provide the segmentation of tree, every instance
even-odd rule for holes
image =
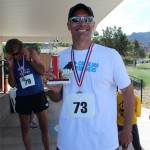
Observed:
[[[100,38],[101,38],[98,32],[96,31],[95,31],[92,38],[92,42],[94,43],[101,44],[101,42]]]
[[[37,51],[38,54],[40,54],[41,50],[41,45],[43,44],[37,43],[26,43],[22,44],[25,45],[23,46],[29,50],[33,49]]]
[[[121,27],[118,27],[118,29],[115,25],[114,28],[108,27],[106,27],[106,30],[102,30],[104,35],[100,36],[97,31],[95,32],[94,33],[92,41],[95,43],[99,44],[112,48],[116,49],[123,57],[126,62],[131,62],[132,59],[136,65],[136,62],[137,58],[144,58],[145,56],[144,48],[141,46],[139,44],[137,40],[132,41],[128,39],[128,37],[122,32]]]
[[[98,33],[93,34],[97,36],[94,36],[93,38],[93,42],[95,42],[102,45],[112,48],[116,49],[122,56],[125,56],[127,53],[127,49],[129,41],[126,35],[126,34],[123,33],[120,26],[119,28],[118,26],[118,29],[115,25],[114,28],[108,27],[106,27],[106,30],[101,30],[103,31],[103,35],[101,36],[97,35],[97,34]]]
[[[147,53],[147,58],[150,58],[150,52]]]
[[[137,40],[132,40],[134,41],[130,41],[128,47],[128,54],[127,55],[133,58],[133,60],[136,67],[136,60],[139,58],[144,58],[145,56],[144,48],[141,46],[139,44]]]

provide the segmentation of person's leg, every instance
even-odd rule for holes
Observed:
[[[133,125],[132,128],[133,139],[132,143],[135,150],[142,150],[142,148],[140,142],[139,134],[137,124]]]
[[[30,116],[30,123],[34,122],[33,121],[34,115],[33,111],[32,114]]]
[[[23,96],[21,97],[16,97],[16,111],[19,115],[20,122],[21,126],[22,137],[26,150],[31,150],[31,145],[29,131],[29,127],[30,115],[32,111],[31,106],[30,99],[31,101],[30,96]]]
[[[36,114],[38,118],[39,124],[41,130],[43,145],[44,143],[45,150],[49,150],[50,148],[50,140],[48,126],[48,115],[47,108],[49,107],[49,103],[48,103],[46,95],[44,91],[39,93],[38,93],[35,95],[34,95],[32,103],[33,107],[34,106],[33,110],[35,114]]]
[[[48,115],[47,110],[48,109],[44,110],[41,112],[37,114],[38,119],[41,131],[43,144],[44,144],[45,150],[49,150],[50,148],[50,140],[48,126]]]
[[[34,114],[33,110],[31,116],[30,114],[30,119],[29,126],[32,130],[33,129],[40,127],[34,122]]]
[[[31,144],[29,132],[29,128],[28,124],[29,126],[30,115],[23,115],[19,114],[19,117],[21,125],[22,138],[25,146],[26,150],[31,150]]]

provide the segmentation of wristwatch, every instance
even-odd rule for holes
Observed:
[[[33,61],[32,57],[28,62],[29,63],[33,62]]]

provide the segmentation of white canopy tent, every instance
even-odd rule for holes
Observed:
[[[23,41],[24,42],[49,42],[53,41],[57,37],[63,42],[70,42],[71,40],[69,31],[68,31],[66,23],[67,23],[68,12],[70,8],[71,7],[78,3],[83,3],[91,7],[93,10],[95,17],[96,26],[103,19],[118,5],[124,0],[68,0],[15,0],[0,0],[0,43],[5,42],[9,39],[12,38],[17,38]],[[2,43],[0,46],[1,47]]]

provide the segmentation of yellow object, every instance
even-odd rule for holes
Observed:
[[[124,115],[123,100],[123,95],[120,93],[121,94],[117,94],[117,123],[118,125],[123,126],[124,124]],[[136,95],[135,96],[135,109],[133,117],[132,124],[133,125],[137,123],[137,117],[140,117],[141,115],[141,102],[140,98]]]
[[[8,75],[5,75],[5,80],[4,85],[5,83],[5,90],[4,88],[5,92],[8,92],[9,88],[8,85],[9,87],[8,79]]]

